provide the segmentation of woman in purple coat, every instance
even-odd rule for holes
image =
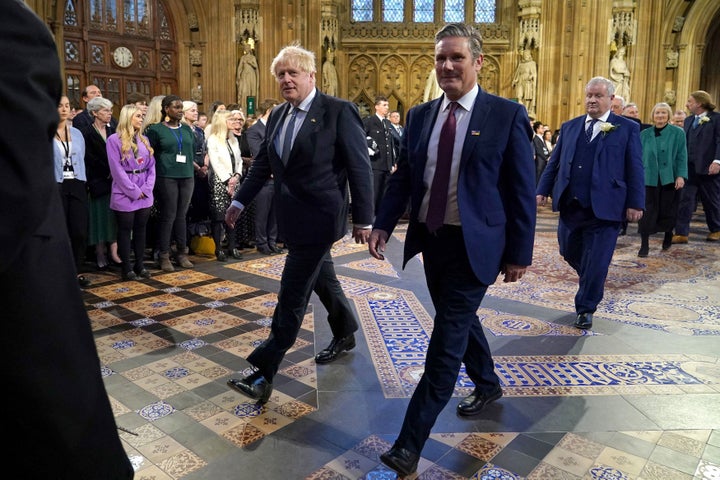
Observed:
[[[141,134],[143,115],[142,109],[134,105],[125,105],[121,111],[116,132],[106,140],[108,160],[113,181],[111,190],[110,207],[115,213],[118,226],[118,252],[122,262],[122,280],[135,280],[139,278],[150,278],[150,273],[143,267],[143,262],[146,239],[146,227],[153,202],[153,190],[156,176],[153,150],[147,138]],[[131,234],[135,253],[134,268],[131,268],[130,256],[131,250]]]

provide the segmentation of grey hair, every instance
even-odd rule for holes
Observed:
[[[597,84],[603,85],[606,87],[608,95],[614,95],[615,89],[613,82],[606,78],[601,76],[597,76],[590,79],[586,86],[586,90],[592,86],[599,85]]]
[[[468,41],[468,45],[472,55],[473,60],[475,60],[483,54],[482,48],[483,44],[483,40],[480,32],[475,27],[466,25],[462,23],[449,23],[436,33],[435,38],[435,44],[439,43],[443,38],[454,37],[466,38]]]
[[[625,98],[619,95],[615,95],[615,99],[619,99],[619,101],[621,102],[621,106],[623,109],[626,105],[626,103]]]
[[[103,108],[112,109],[113,105],[112,101],[102,97],[95,97],[87,103],[87,109],[89,113],[97,112]]]
[[[276,77],[276,69],[277,65],[283,63],[307,73],[312,74],[316,72],[315,59],[314,53],[301,47],[299,43],[293,43],[281,49],[277,56],[271,61],[270,71],[273,77]]]
[[[673,115],[673,111],[669,104],[665,102],[658,102],[653,108],[651,112],[651,117],[655,115],[654,114],[657,110],[661,109],[665,110],[668,114],[668,121],[670,121],[671,120]]]

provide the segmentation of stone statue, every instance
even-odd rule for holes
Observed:
[[[609,67],[610,71],[609,76],[615,87],[615,94],[623,97],[628,102],[630,98],[630,82],[631,74],[625,60],[625,46],[618,48],[610,63]]]
[[[254,47],[254,40],[250,38],[243,45],[244,53],[238,64],[236,81],[237,91],[237,102],[244,108],[246,105],[247,97],[252,96],[257,98],[258,82],[258,65],[256,57],[253,53]]]
[[[439,86],[437,81],[436,72],[433,66],[427,78],[425,87],[423,95],[423,101],[426,102],[434,99],[439,97],[443,94],[443,90]]]
[[[678,68],[678,64],[679,54],[678,49],[671,47],[666,50],[666,68],[671,69]]]
[[[327,56],[322,68],[322,91],[327,94],[333,96],[338,96],[338,75],[334,63],[335,54],[333,48],[327,48]]]
[[[537,78],[537,64],[533,59],[530,50],[524,49],[522,52],[522,57],[515,72],[512,82],[512,86],[515,90],[518,101],[526,107],[528,114],[533,114],[535,111],[535,97]]]

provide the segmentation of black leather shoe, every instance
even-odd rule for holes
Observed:
[[[134,281],[138,279],[138,275],[133,271],[123,273],[122,276],[123,281]]]
[[[638,257],[643,258],[648,257],[649,251],[649,246],[647,245],[642,245],[638,252]]]
[[[144,279],[150,279],[151,277],[151,273],[146,269],[144,268],[140,270],[135,272],[139,278]]]
[[[227,255],[224,251],[220,250],[216,252],[216,260],[220,262],[224,262],[227,261]]]
[[[490,403],[501,398],[503,394],[500,386],[498,386],[490,392],[482,393],[476,387],[472,394],[467,397],[460,402],[457,407],[457,413],[462,416],[473,416],[481,412],[484,407]]]
[[[574,324],[575,327],[584,330],[592,328],[592,323],[593,313],[582,313],[578,314],[577,318]]]
[[[278,254],[282,254],[286,253],[286,250],[283,248],[279,247],[276,245],[270,245],[269,247],[273,252]]]
[[[274,255],[272,254],[276,253],[267,246],[259,246],[261,247],[257,247],[257,251],[262,254],[265,255]]]
[[[86,278],[85,276],[81,275],[77,277],[79,285],[82,288],[86,288],[90,286],[91,285],[91,281]]]
[[[241,260],[243,259],[243,256],[239,249],[235,248],[233,248],[231,252],[231,254],[234,259]]]
[[[351,334],[347,336],[339,339],[334,337],[329,346],[318,353],[315,357],[316,363],[320,364],[329,363],[335,360],[340,353],[344,351],[348,351],[354,348],[356,345],[354,334]]]
[[[256,372],[247,377],[236,379],[230,379],[226,382],[230,387],[247,396],[257,401],[258,404],[265,404],[269,399],[273,389],[272,384],[268,382],[259,372]]]
[[[396,472],[402,477],[405,477],[415,472],[419,461],[419,455],[411,452],[403,448],[394,445],[390,450],[380,455],[381,461],[387,466]]]

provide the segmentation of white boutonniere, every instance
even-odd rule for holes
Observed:
[[[601,132],[603,137],[604,137],[608,134],[617,129],[619,125],[608,123],[610,122],[602,122],[599,124],[599,128]]]
[[[706,116],[702,116],[699,120],[698,124],[701,125],[705,124],[706,123],[711,121],[710,117]]]

